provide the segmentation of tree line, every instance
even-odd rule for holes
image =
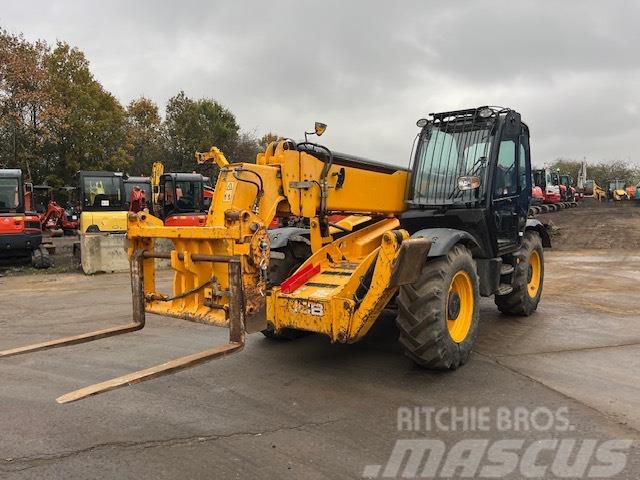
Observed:
[[[636,185],[640,179],[640,167],[630,162],[619,161],[607,162],[601,161],[597,163],[587,163],[587,175],[588,179],[595,180],[598,185],[606,190],[608,182],[615,180],[622,180],[630,183]],[[581,162],[577,160],[558,158],[549,166],[553,171],[558,170],[562,173],[571,174],[576,181],[581,167]]]
[[[251,132],[242,131],[234,115],[227,107],[210,98],[192,99],[181,91],[167,101],[163,117],[157,104],[145,97],[140,97],[123,106],[91,73],[89,61],[81,50],[61,41],[53,45],[41,40],[31,42],[22,37],[0,29],[0,168],[21,168],[31,182],[53,186],[74,185],[74,174],[79,170],[104,170],[125,172],[134,175],[149,175],[153,161],[163,161],[166,171],[190,171],[194,169],[194,151],[207,151],[213,145],[219,147],[231,161],[253,161],[257,152],[277,137],[272,133],[259,138]],[[214,174],[210,166],[204,173]]]

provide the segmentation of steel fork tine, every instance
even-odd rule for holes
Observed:
[[[135,253],[131,263],[131,279],[133,298],[133,322],[126,324],[86,333],[42,342],[0,351],[0,358],[13,356],[33,352],[88,342],[117,335],[128,333],[142,329],[145,325],[144,295],[143,288],[143,281],[141,264],[142,260],[142,250]]]
[[[91,396],[165,375],[197,365],[242,350],[244,344],[232,342],[225,345],[182,357],[152,367],[115,378],[70,392],[57,398],[57,402],[63,404],[73,402]]]
[[[240,351],[244,348],[246,332],[245,328],[244,297],[242,283],[242,269],[240,261],[236,259],[229,263],[229,277],[230,299],[228,315],[229,321],[229,342],[221,346],[185,356],[158,365],[73,391],[59,397],[56,402],[63,404],[72,402],[95,395],[172,373]],[[144,301],[142,275],[133,275],[134,268],[132,262],[132,283],[134,295],[134,319],[142,315],[142,323],[144,323]],[[141,251],[137,256],[136,268],[140,268],[143,255]]]

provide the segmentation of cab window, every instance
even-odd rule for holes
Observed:
[[[503,140],[500,143],[495,176],[494,191],[495,198],[517,194],[518,172],[516,166],[516,142],[513,140]]]

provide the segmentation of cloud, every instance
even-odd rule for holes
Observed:
[[[0,24],[13,32],[23,31],[28,38],[63,39],[87,52],[97,78],[123,102],[144,94],[162,105],[181,88],[190,96],[216,98],[235,112],[243,128],[259,133],[274,131],[297,138],[318,119],[330,125],[323,140],[336,149],[391,163],[407,165],[417,119],[431,112],[487,104],[517,107],[531,128],[534,162],[540,164],[560,156],[595,160],[639,158],[640,59],[634,50],[640,42],[640,30],[636,26],[640,5],[628,1],[614,7],[601,1],[402,1],[241,1],[227,2],[185,1],[179,2],[129,1],[91,2],[50,0],[39,2],[25,1],[2,6]]]

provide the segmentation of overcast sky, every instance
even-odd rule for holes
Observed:
[[[297,139],[318,120],[329,124],[322,142],[338,150],[396,164],[407,164],[417,120],[430,112],[490,104],[518,109],[531,128],[533,163],[541,164],[557,157],[640,161],[640,2],[636,1],[396,1],[189,1],[21,1],[2,3],[0,25],[13,33],[23,32],[28,39],[64,40],[86,52],[96,78],[123,103],[143,94],[163,107],[167,99],[182,89],[191,97],[212,97],[232,109],[243,129],[261,134],[270,130]]]

